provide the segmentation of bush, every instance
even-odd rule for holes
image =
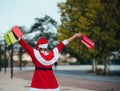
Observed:
[[[102,68],[98,68],[97,70],[96,68],[96,75],[103,75],[103,69]]]

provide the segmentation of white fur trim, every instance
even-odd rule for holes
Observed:
[[[48,44],[41,44],[37,47],[42,48],[47,48],[48,46]]]
[[[37,60],[42,64],[46,66],[52,65],[53,64],[57,61],[59,57],[59,53],[57,47],[53,49],[54,57],[50,60],[48,60],[48,61],[43,58],[39,53],[39,51],[34,49],[34,54]]]
[[[54,89],[42,89],[32,88],[31,86],[30,91],[60,91],[60,88],[59,87]]]
[[[68,43],[67,39],[66,41],[65,39],[62,43],[65,45],[69,44]]]

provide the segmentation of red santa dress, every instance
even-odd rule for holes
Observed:
[[[52,50],[46,53],[42,51],[40,51],[36,50],[40,47],[42,48],[46,48],[48,44],[47,40],[44,39],[46,38],[40,38],[37,43],[36,45],[36,49],[34,49],[27,44],[22,38],[19,38],[19,42],[20,44],[23,48],[31,57],[33,63],[35,67],[35,68],[32,80],[30,91],[60,91],[60,89],[54,74],[52,68],[53,64],[58,60],[59,56],[59,54],[62,50],[67,43],[68,45],[68,41],[66,40],[65,40],[61,42]]]

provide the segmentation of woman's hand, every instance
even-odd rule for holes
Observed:
[[[82,37],[82,33],[77,33],[73,35],[75,38],[79,38]]]
[[[76,38],[78,38],[82,37],[82,33],[77,33],[75,34],[71,37],[66,40],[69,42],[70,42]]]

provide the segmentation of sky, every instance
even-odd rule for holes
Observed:
[[[60,13],[58,8],[57,5],[58,2],[63,2],[67,0],[0,0],[0,36],[2,36],[14,26],[16,25],[20,26],[24,26],[28,29],[29,29],[31,25],[35,22],[35,18],[41,18],[45,16],[43,15],[47,15],[51,17],[57,21],[59,24],[60,20]]]

